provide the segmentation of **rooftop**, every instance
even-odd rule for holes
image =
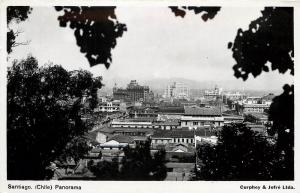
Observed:
[[[188,115],[192,115],[209,116],[221,116],[221,109],[220,109],[216,107],[206,107],[190,106],[185,106],[184,109],[185,113],[183,114]]]
[[[118,142],[121,143],[132,143],[134,140],[132,137],[123,135],[116,135],[112,137],[107,141],[109,141],[113,140]]]
[[[162,130],[154,132],[154,133],[152,136],[152,138],[194,138],[194,135],[201,136],[206,136],[208,137],[216,135],[216,132],[214,131],[210,131],[205,129],[202,129],[194,131],[192,130]]]
[[[183,114],[184,112],[184,107],[182,106],[163,106],[158,108],[158,112],[165,113],[176,113],[180,114],[178,113]]]

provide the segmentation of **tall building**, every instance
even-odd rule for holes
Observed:
[[[140,86],[137,82],[136,80],[131,80],[131,81],[127,86],[127,91],[132,102],[133,101],[147,101],[149,97],[149,93],[150,91],[149,86]]]
[[[143,101],[147,101],[152,97],[153,93],[151,92],[150,91],[149,86],[142,86],[138,84],[136,80],[130,80],[132,81],[128,84],[126,89],[119,88],[115,85],[113,89],[113,98],[116,100],[121,100],[130,102]]]
[[[189,88],[183,83],[175,82],[171,85],[168,85],[166,89],[165,88],[164,98],[176,98],[181,99],[185,98],[185,99],[189,98],[190,92]]]

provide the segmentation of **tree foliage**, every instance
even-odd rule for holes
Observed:
[[[111,161],[102,161],[100,162],[99,162],[95,165],[91,165],[89,166],[89,170],[96,176],[97,180],[120,180],[119,163],[115,161],[109,162]]]
[[[119,170],[119,164],[116,162],[107,162],[105,161],[97,163],[98,164],[94,166],[90,166],[90,169],[98,179],[111,180],[122,180],[126,181],[130,180],[139,181],[148,181],[155,180],[157,181],[166,179],[167,173],[167,169],[165,165],[166,162],[165,157],[165,150],[160,150],[153,155],[151,155],[150,146],[150,139],[148,141],[144,143],[140,143],[134,148],[128,147],[124,148],[124,156],[121,162],[121,167]]]
[[[271,127],[270,134],[273,135],[277,134],[277,144],[276,144],[278,151],[281,155],[281,158],[283,162],[283,167],[278,168],[278,172],[287,179],[293,179],[294,177],[294,118],[294,87],[292,86],[286,85],[283,87],[284,91],[281,95],[277,96],[273,99],[273,102],[270,107],[269,116],[269,120],[273,122],[273,126]]]
[[[259,134],[253,131],[244,124],[233,124],[228,126],[224,126],[218,136],[218,141],[217,145],[204,144],[197,147],[197,154],[200,161],[200,171],[196,170],[195,175],[192,180],[273,180],[278,178],[276,170],[280,164],[276,152],[275,147],[272,143],[268,141],[266,137]]]
[[[248,30],[244,31],[241,29],[238,30],[234,43],[228,43],[233,53],[233,57],[237,63],[233,67],[235,73],[233,74],[238,78],[242,78],[243,80],[247,80],[249,73],[256,77],[263,71],[268,72],[269,68],[266,63],[269,62],[272,70],[277,70],[281,73],[284,73],[289,70],[291,74],[294,74],[294,63],[293,58],[294,54],[293,11],[293,7],[266,7],[262,12],[262,16],[250,23]]]
[[[249,73],[256,77],[262,73],[262,71],[268,72],[270,68],[266,65],[270,62],[272,70],[277,70],[281,73],[285,73],[289,70],[291,75],[294,75],[294,11],[293,7],[265,7],[262,12],[262,16],[250,23],[248,30],[244,31],[240,29],[238,31],[234,43],[229,43],[228,47],[233,51],[233,57],[237,63],[233,67],[235,76],[244,80],[247,80]],[[277,145],[277,153],[282,155],[280,159],[284,161],[283,165],[280,169],[281,173],[288,179],[294,179],[294,86],[286,85],[283,87],[284,91],[281,95],[274,98],[269,111],[269,120],[274,122],[270,133],[277,134],[278,138]]]
[[[22,21],[24,21],[28,18],[28,14],[30,14],[32,10],[32,8],[28,6],[8,6],[7,9],[7,27],[8,25],[7,32],[7,53],[11,53],[12,51],[12,47],[14,47],[19,44],[15,42],[15,40],[18,35],[19,34],[9,28],[9,24],[14,21],[14,22],[18,23]]]
[[[209,19],[213,19],[221,8],[222,7],[206,7],[184,6],[180,7],[176,6],[170,6],[171,11],[176,15],[174,16],[179,16],[183,18],[185,17],[187,11],[194,11],[195,14],[201,14],[201,19],[202,17],[203,21],[207,21]]]
[[[256,123],[260,120],[258,118],[251,114],[244,114],[244,122]]]
[[[39,67],[36,59],[30,56],[28,58],[19,62],[15,61],[12,66],[8,70],[7,97],[7,150],[8,180],[40,180],[52,177],[52,173],[46,169],[50,162],[60,157],[64,153],[76,159],[86,152],[87,147],[80,139],[88,129],[83,123],[80,116],[81,102],[80,97],[74,97],[70,92],[70,86],[75,81],[71,79],[70,73],[58,65]],[[74,151],[75,146],[78,150],[79,146],[82,151]],[[81,87],[82,91],[90,88],[88,87]]]
[[[116,39],[122,36],[124,31],[128,30],[127,29],[125,24],[119,23],[115,14],[115,7],[104,6],[100,7],[95,6],[89,7],[85,6],[77,7],[73,6],[67,7],[60,7],[58,6],[54,8],[58,11],[62,11],[65,13],[58,17],[59,23],[61,27],[66,27],[69,23],[69,28],[74,29],[74,33],[77,43],[80,48],[80,52],[84,53],[90,64],[92,66],[99,64],[104,64],[108,68],[112,62],[111,51],[116,45]]]

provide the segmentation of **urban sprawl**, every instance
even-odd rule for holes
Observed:
[[[98,94],[98,104],[91,115],[84,117],[87,121],[92,119],[94,124],[93,129],[87,133],[88,144],[92,147],[88,155],[77,164],[71,160],[67,163],[67,169],[58,169],[54,178],[62,178],[72,179],[84,175],[88,175],[92,176],[94,174],[85,171],[90,160],[94,162],[118,160],[120,162],[124,155],[123,148],[128,146],[133,148],[139,143],[151,140],[151,153],[154,153],[161,149],[166,151],[167,180],[188,180],[191,171],[202,161],[195,159],[196,145],[200,145],[204,143],[216,144],[218,139],[216,133],[225,125],[233,123],[244,123],[253,130],[258,132],[263,135],[267,135],[267,129],[273,124],[268,121],[268,111],[273,98],[275,94],[267,93],[261,96],[249,96],[243,91],[224,91],[216,86],[210,89],[204,90],[196,96],[191,97],[190,90],[188,86],[183,83],[175,82],[166,87],[163,94],[156,94],[147,86],[141,86],[136,80],[132,80],[125,88],[120,88],[115,84],[111,93],[106,95],[102,94]],[[87,99],[83,99],[83,104]]]

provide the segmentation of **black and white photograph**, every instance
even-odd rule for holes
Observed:
[[[102,3],[94,0],[93,4],[47,3],[6,3],[0,3],[1,13],[1,81],[1,182],[1,192],[97,192],[88,187],[89,183],[101,187],[101,183],[109,183],[102,192],[112,186],[119,186],[119,192],[127,188],[117,184],[129,183],[140,187],[131,192],[154,192],[155,188],[174,182],[174,187],[182,185],[178,191],[193,192],[213,192],[217,190],[227,190],[232,192],[259,191],[296,192],[297,166],[296,154],[294,85],[297,81],[294,68],[296,40],[296,15],[299,4],[291,2],[275,4],[222,4],[178,3],[158,3],[151,1],[128,3]],[[146,186],[155,186],[153,191]],[[168,192],[168,187],[164,187],[164,192]]]

